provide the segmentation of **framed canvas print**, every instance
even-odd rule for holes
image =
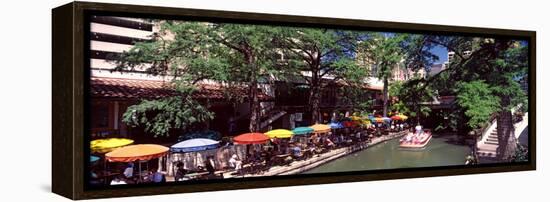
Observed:
[[[56,193],[72,199],[81,199],[299,185],[530,170],[535,170],[535,70],[536,33],[532,31],[449,26],[205,10],[113,4],[73,2],[52,10],[53,59],[52,190]]]

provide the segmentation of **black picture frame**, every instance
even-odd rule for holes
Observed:
[[[273,187],[364,181],[411,178],[501,172],[536,170],[536,70],[536,32],[530,31],[422,24],[343,19],[267,14],[162,7],[82,2],[72,2],[52,10],[52,178],[52,192],[73,199],[83,199],[194,192]],[[511,37],[524,39],[529,42],[529,80],[528,85],[529,107],[529,160],[525,163],[503,164],[486,164],[472,167],[464,166],[456,166],[386,170],[363,172],[356,172],[291,176],[282,176],[242,179],[218,180],[180,184],[169,184],[157,186],[128,186],[105,189],[90,189],[86,187],[86,164],[89,160],[84,157],[90,152],[86,135],[89,80],[87,56],[89,49],[87,42],[89,25],[87,18],[91,14],[113,14],[134,17],[211,20],[246,23],[256,23],[278,25],[293,25],[350,29],[368,29],[374,31],[386,31],[440,34],[467,35],[499,37]]]

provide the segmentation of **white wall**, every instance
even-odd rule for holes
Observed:
[[[545,115],[550,114],[550,106],[542,104],[550,101],[544,86],[550,86],[549,73],[550,57],[549,43],[550,31],[548,5],[543,1],[528,0],[520,1],[515,0],[491,1],[467,0],[446,2],[437,0],[421,1],[397,0],[373,1],[339,0],[322,1],[268,0],[259,1],[251,0],[216,1],[212,0],[167,0],[163,1],[141,0],[110,0],[101,2],[142,4],[165,6],[289,14],[423,23],[537,30],[538,39],[538,109],[538,170],[533,172],[521,172],[398,180],[278,188],[165,195],[161,196],[124,198],[101,200],[106,202],[147,201],[177,201],[196,202],[218,201],[231,202],[260,201],[264,202],[303,201],[426,201],[448,202],[457,201],[543,201],[548,195],[550,172],[548,156],[550,147],[541,145],[550,143],[550,128],[544,127]],[[51,145],[51,8],[67,3],[67,0],[35,1],[8,1],[3,5],[0,19],[4,28],[0,34],[3,40],[1,52],[3,63],[0,84],[2,95],[0,102],[2,145],[0,149],[3,163],[0,167],[2,195],[3,201],[68,201],[50,192],[51,186]]]

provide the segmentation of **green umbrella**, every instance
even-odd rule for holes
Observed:
[[[308,127],[299,127],[292,130],[292,132],[296,135],[303,135],[311,133],[314,131],[312,128]]]

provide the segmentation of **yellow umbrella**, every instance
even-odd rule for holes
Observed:
[[[352,119],[350,120],[357,121],[361,120],[361,117],[357,116],[351,116],[350,118]]]
[[[360,121],[362,125],[367,126],[367,127],[370,126],[371,122],[369,119],[361,119]]]
[[[314,131],[314,133],[323,133],[330,132],[331,128],[329,125],[321,124],[317,124],[310,126]]]
[[[408,118],[408,117],[404,115],[400,114],[402,115],[396,115],[398,116],[403,120],[409,119]]]
[[[128,145],[133,143],[135,141],[134,140],[122,138],[111,138],[107,139],[100,139],[91,141],[90,144],[91,151],[95,153],[104,153],[109,152],[116,148]]]
[[[277,130],[272,130],[265,133],[263,134],[265,134],[271,138],[290,138],[294,133],[292,131],[284,129],[275,129]]]

